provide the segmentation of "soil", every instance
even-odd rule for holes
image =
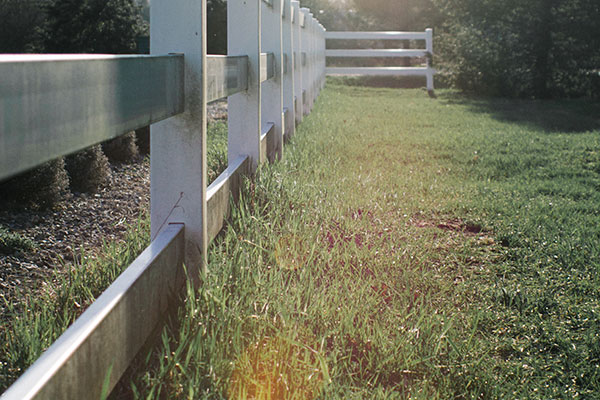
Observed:
[[[85,249],[87,256],[97,254],[104,242],[123,240],[128,227],[135,223],[140,214],[149,211],[150,162],[148,157],[140,158],[129,164],[111,164],[112,173],[107,184],[95,194],[73,193],[71,197],[50,211],[0,209],[0,226],[31,240],[35,244],[32,251],[17,251],[10,254],[0,254],[0,321],[4,316],[5,301],[18,304],[25,292],[33,290],[43,281],[50,279],[54,271],[62,271],[81,254],[81,250]],[[210,104],[207,111],[209,121],[227,119],[227,101],[219,101]]]

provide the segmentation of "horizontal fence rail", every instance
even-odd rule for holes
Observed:
[[[433,77],[436,71],[431,67],[431,59],[433,55],[433,33],[430,28],[424,32],[325,32],[325,38],[329,40],[400,40],[425,41],[425,49],[326,49],[325,54],[329,58],[424,58],[427,66],[421,67],[327,67],[325,72],[329,75],[340,75],[344,76],[361,75],[400,76],[426,76],[426,87],[431,94],[434,89]]]
[[[183,236],[183,225],[170,225],[152,243],[82,315],[68,328],[21,378],[2,395],[2,399],[100,399],[102,394],[102,382],[108,382],[110,387],[114,387],[151,332],[155,329],[167,308],[185,281],[182,268],[184,247]],[[155,282],[164,282],[157,286]]]
[[[326,39],[341,39],[364,40],[426,40],[427,36],[426,32],[407,32],[383,31],[379,32],[373,31],[362,31],[364,32],[356,31],[330,31],[326,33]]]
[[[9,177],[52,159],[118,136],[151,123],[151,244],[57,341],[2,395],[1,399],[75,399],[100,398],[104,384],[111,391],[135,355],[158,328],[164,312],[181,292],[185,281],[184,262],[192,278],[206,266],[207,245],[219,233],[231,211],[231,198],[237,199],[243,177],[255,174],[258,164],[283,157],[283,139],[293,135],[297,123],[313,109],[314,102],[325,82],[325,28],[296,0],[271,0],[228,3],[228,56],[206,55],[206,0],[152,0],[150,56],[76,55],[48,55],[0,56],[0,180]],[[206,103],[222,98],[228,99],[228,167],[208,186],[206,177]]]
[[[411,49],[341,49],[337,50],[326,50],[326,57],[425,57],[429,53],[425,50]]]
[[[207,102],[209,102],[223,98],[236,93],[243,92],[248,88],[248,56],[229,56],[207,55],[206,61],[207,77]]]
[[[159,121],[182,112],[184,107],[184,66],[183,55],[150,56],[74,55],[2,55],[0,61],[0,180],[9,177],[45,162],[118,136],[127,132]]]

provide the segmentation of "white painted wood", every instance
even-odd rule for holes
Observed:
[[[310,101],[311,94],[310,87],[312,83],[311,77],[309,53],[312,44],[309,30],[310,10],[304,7],[300,8],[301,22],[302,29],[300,30],[301,36],[301,42],[302,86],[302,107],[304,115],[308,115],[311,112]]]
[[[329,57],[425,57],[428,52],[427,50],[413,49],[337,49],[339,50],[332,49],[326,51],[326,56]]]
[[[273,147],[274,141],[274,134],[275,130],[274,123],[265,123],[261,129],[260,144],[261,142],[261,159],[265,160],[272,157],[273,153],[274,145]]]
[[[325,37],[326,33],[326,29],[321,24],[321,75],[321,87],[324,88],[326,83],[326,41]]]
[[[242,176],[248,174],[249,157],[245,156],[241,156],[229,163],[227,169],[221,173],[217,179],[211,183],[207,190],[208,217],[207,221],[209,242],[215,238],[221,230],[230,213],[231,197],[236,201],[239,197]]]
[[[427,90],[432,93],[434,89],[433,74],[431,67],[431,58],[433,55],[433,30],[429,27],[426,31],[426,48],[429,55],[427,62],[427,66],[429,71],[427,75]]]
[[[183,112],[184,106],[184,62],[183,55],[158,56],[59,55],[0,55],[0,180],[17,174],[42,163],[79,150]]]
[[[359,32],[329,31],[325,35],[326,39],[345,39],[368,40],[426,40],[426,32],[397,32],[393,31],[385,32]]]
[[[193,273],[206,267],[207,234],[206,227],[206,188],[207,184],[206,159],[206,0],[153,0],[150,25],[151,35],[150,46],[152,54],[183,53],[185,69],[185,112],[179,115],[151,126],[151,238],[156,238],[159,232],[170,223],[185,223],[186,263],[188,270]]]
[[[273,53],[261,53],[260,64],[261,64],[260,69],[260,84],[275,77],[275,59]]]
[[[328,67],[326,70],[328,75],[396,75],[419,76],[427,76],[427,74],[433,74],[435,70],[417,67]]]
[[[283,73],[282,52],[282,19],[281,14],[282,10],[283,0],[271,0],[271,6],[263,4],[262,13],[262,22],[261,45],[262,51],[267,52],[272,54],[273,65],[271,67],[273,74],[273,78],[262,83],[261,104],[262,123],[273,123],[273,135],[273,154],[267,154],[272,161],[273,157],[279,159],[283,158],[283,137],[282,100],[283,94],[282,77]]]
[[[427,28],[425,32],[426,36],[426,51],[430,53],[431,54],[433,54],[433,31],[431,28]]]
[[[325,51],[327,57],[426,57],[426,67],[388,67],[378,68],[374,67],[362,68],[342,67],[330,68],[326,68],[326,74],[331,75],[412,75],[425,76],[427,90],[431,93],[434,89],[433,79],[435,71],[431,66],[431,58],[433,54],[433,30],[429,28],[422,32],[325,32],[325,39],[352,39],[356,40],[367,39],[374,40],[397,39],[425,40],[425,49],[330,49]]]
[[[248,58],[245,56],[234,56],[208,55],[206,60],[207,78],[207,103],[219,99],[247,90],[248,84],[247,76],[248,72]]]
[[[302,83],[303,75],[301,59],[302,47],[301,36],[302,38],[302,29],[300,25],[300,14],[301,16],[299,1],[293,0],[291,2],[292,12],[294,17],[292,26],[293,46],[293,58],[292,63],[294,71],[294,100],[295,122],[297,124],[301,123],[304,115],[302,97],[303,84]]]
[[[184,245],[183,224],[172,224],[167,226],[137,258],[41,356],[17,381],[2,394],[2,400],[57,399],[100,399],[104,382],[108,375],[109,392],[118,382],[130,363],[157,326],[168,306],[174,303],[173,294],[179,293],[185,280],[183,267]]]
[[[309,74],[309,84],[307,88],[308,96],[308,102],[309,114],[312,110],[314,101],[315,92],[314,88],[315,76],[315,60],[314,53],[315,49],[314,26],[314,18],[312,13],[308,13],[306,20],[306,31],[307,33],[309,46],[307,50],[307,67]]]
[[[284,109],[287,109],[287,114],[284,118],[284,137],[289,139],[294,133],[295,128],[294,91],[294,69],[292,64],[293,54],[293,38],[292,9],[291,0],[284,0],[283,5],[282,38],[282,49],[284,65],[284,72],[282,81],[283,91],[283,98],[282,105]]]
[[[255,171],[260,161],[261,95],[260,73],[261,69],[261,32],[260,27],[262,2],[256,1],[229,1],[227,5],[228,13],[228,56],[244,55],[248,57],[248,89],[244,92],[228,96],[228,158],[230,162],[237,159],[241,156],[248,156],[250,160],[250,174]]]

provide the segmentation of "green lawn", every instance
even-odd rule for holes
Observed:
[[[258,399],[473,398],[600,398],[600,104],[581,101],[541,102],[469,98],[452,91],[439,91],[437,99],[430,99],[424,91],[351,87],[330,79],[311,114],[299,128],[280,163],[262,168],[255,182],[249,182],[225,232],[211,245],[209,271],[198,291],[191,290],[178,319],[162,332],[162,346],[149,355],[142,372],[131,383],[138,398],[254,398]]]

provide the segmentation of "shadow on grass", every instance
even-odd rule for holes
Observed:
[[[523,125],[549,133],[583,133],[600,129],[600,101],[581,99],[543,100],[529,100],[479,97],[462,94],[455,92],[442,93],[439,100],[447,104],[460,105],[466,106],[470,111],[488,114],[500,121]]]
[[[340,76],[333,76],[327,78],[329,82],[342,84],[350,86],[381,88],[406,89],[410,89],[425,88],[426,84],[426,80],[425,77],[415,76],[350,76],[346,77]]]

